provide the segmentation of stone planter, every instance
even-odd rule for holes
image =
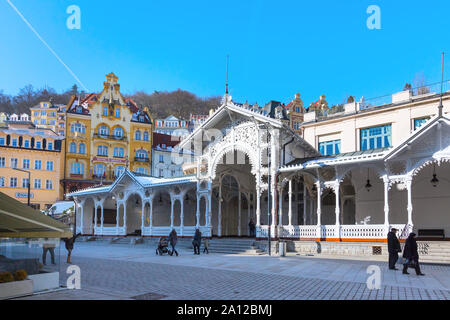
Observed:
[[[50,273],[41,273],[33,275],[29,275],[28,278],[29,279],[33,281],[33,291],[34,293],[43,291],[48,290],[59,288],[59,272],[52,272]]]
[[[33,281],[31,280],[26,280],[22,281],[16,281],[5,283],[0,283],[0,299],[6,299],[24,296],[33,294]]]

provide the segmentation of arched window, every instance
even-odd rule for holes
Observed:
[[[75,162],[71,164],[71,174],[82,175],[84,174],[84,165],[81,163]]]
[[[73,141],[70,145],[70,153],[76,153],[76,143],[74,142]]]
[[[85,133],[85,126],[80,123],[75,123],[71,125],[71,132],[74,132]]]
[[[149,141],[149,134],[146,130],[143,135],[143,140],[145,141]]]
[[[108,147],[103,145],[99,145],[98,148],[98,155],[101,156],[108,156]]]
[[[79,153],[81,154],[85,154],[86,152],[86,147],[84,143],[81,143],[79,146]]]
[[[98,131],[98,135],[105,136],[109,135],[109,130],[107,126],[106,126],[103,125],[99,127]]]
[[[113,133],[115,137],[119,137],[120,138],[124,136],[124,130],[120,127],[116,127],[113,132]]]
[[[123,158],[124,156],[124,148],[120,147],[114,147],[114,157],[118,157]]]
[[[148,157],[148,154],[146,150],[138,150],[136,153],[136,158],[145,159],[149,158]]]
[[[141,133],[138,129],[135,133],[135,140],[141,140]]]
[[[116,178],[120,177],[125,170],[125,167],[121,166],[117,166],[116,168],[115,166],[115,173],[114,171],[115,177]]]
[[[94,166],[94,176],[99,178],[104,177],[102,178],[106,178],[106,166],[103,164],[98,164]]]

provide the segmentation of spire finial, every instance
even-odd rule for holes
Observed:
[[[440,99],[440,103],[438,108],[439,112],[439,117],[442,117],[443,115],[443,83],[444,65],[444,52],[442,52],[442,57],[441,74],[441,88]]]

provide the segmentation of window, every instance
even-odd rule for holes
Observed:
[[[34,188],[37,189],[41,189],[41,179],[35,179],[34,182]]]
[[[17,147],[18,146],[18,142],[17,138],[13,138],[12,141],[12,147]]]
[[[104,126],[100,126],[98,130],[98,134],[102,136],[106,136],[110,134],[109,133],[108,127]]]
[[[149,134],[146,130],[143,135],[143,140],[145,141],[149,141]]]
[[[30,160],[28,159],[23,159],[23,169],[30,169]]]
[[[17,187],[17,178],[15,177],[11,177],[10,180],[10,187],[15,188]]]
[[[53,110],[50,114],[51,117],[55,117],[56,115],[56,114]]]
[[[25,140],[24,143],[24,148],[30,148],[30,141],[29,140]]]
[[[4,187],[5,185],[5,178],[4,177],[0,177],[0,187]]]
[[[120,108],[116,108],[115,111],[115,117],[120,118]]]
[[[414,119],[414,130],[415,130],[419,128],[424,124],[431,118],[427,117],[426,118]]]
[[[35,117],[39,116],[39,111],[34,111],[34,115]]]
[[[319,151],[322,155],[326,156],[339,154],[340,153],[341,141],[339,140],[336,140],[332,141],[328,141],[319,143]]]
[[[163,169],[159,169],[159,177],[163,177],[163,171],[164,173]]]
[[[108,116],[108,107],[104,106],[102,110],[102,115],[104,116]]]
[[[97,177],[106,177],[106,166],[102,164],[98,164],[94,166],[94,175]]]
[[[83,125],[79,123],[76,123],[71,125],[71,132],[74,132],[85,133],[85,126],[83,126]]]
[[[5,157],[0,157],[0,167],[3,167],[4,169],[5,165]]]
[[[135,140],[141,140],[141,133],[138,129],[135,133]]]
[[[81,143],[79,146],[79,153],[81,154],[85,154],[86,152],[86,148],[85,144]]]
[[[171,170],[171,176],[174,177],[175,175],[175,170]]]
[[[76,153],[76,143],[72,142],[70,145],[70,153]]]
[[[46,189],[48,190],[52,190],[53,188],[52,180],[46,180]]]
[[[51,126],[55,125],[56,121],[55,123],[55,120],[50,120],[50,125],[53,125]]]
[[[114,173],[116,178],[120,176],[125,170],[126,169],[122,166],[117,166],[116,168],[115,166],[115,171]]]
[[[46,170],[49,171],[53,171],[53,161],[47,161],[46,166]]]
[[[147,174],[147,170],[146,168],[138,167],[137,169],[137,173],[143,174],[145,175]]]
[[[84,165],[81,163],[76,162],[71,164],[71,174],[78,175],[83,175],[84,173]]]
[[[0,146],[4,146],[5,144],[5,138],[4,137],[0,137]]]
[[[36,149],[41,149],[42,147],[42,142],[40,141],[36,141]]]
[[[76,109],[76,113],[80,113],[80,115],[83,111],[81,106],[77,106]]]
[[[41,119],[40,122],[41,125],[45,125],[46,123],[46,119]]]
[[[42,161],[40,160],[35,160],[35,170],[41,170],[42,168]]]
[[[16,158],[11,158],[11,168],[18,168],[18,159]]]
[[[52,142],[48,142],[47,147],[48,150],[53,150],[53,143]]]
[[[46,110],[42,110],[41,113],[42,116],[45,116],[46,114]]]
[[[99,146],[98,147],[98,155],[101,156],[108,156],[108,147],[106,146],[101,145]]]
[[[28,188],[29,180],[28,178],[23,178],[22,181],[22,188]]]
[[[163,155],[159,155],[159,163],[164,163],[164,156]]]
[[[116,127],[113,132],[114,136],[119,137],[123,137],[124,135],[124,130],[120,127]]]
[[[148,154],[147,151],[143,150],[138,150],[136,153],[136,157],[139,158],[144,159],[148,158]]]
[[[391,125],[386,125],[382,126],[374,127],[371,128],[361,129],[360,135],[361,137],[361,151],[373,149],[383,148],[392,146],[392,142]]]
[[[114,150],[114,157],[118,157],[123,158],[124,156],[124,149],[121,147],[115,147]]]

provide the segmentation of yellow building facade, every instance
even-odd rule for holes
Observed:
[[[132,171],[147,175],[151,173],[151,160],[153,121],[147,108],[139,109],[131,99],[125,99],[120,92],[120,85],[118,81],[118,77],[111,73],[106,76],[103,89],[100,94],[90,94],[82,100],[73,96],[67,107],[66,120],[66,139],[65,171],[63,184],[65,193],[98,184],[110,184],[128,168]]]
[[[64,135],[65,131],[65,105],[55,105],[50,101],[43,101],[37,105],[30,108],[31,120],[36,127],[41,128],[47,128],[52,130],[60,135]]]
[[[58,135],[50,129],[42,128],[37,128],[31,123],[20,123],[8,122],[0,126],[0,191],[15,199],[24,203],[28,203],[28,181],[30,184],[30,205],[36,209],[44,210],[63,197],[60,185],[62,174],[64,151],[64,138]]]

